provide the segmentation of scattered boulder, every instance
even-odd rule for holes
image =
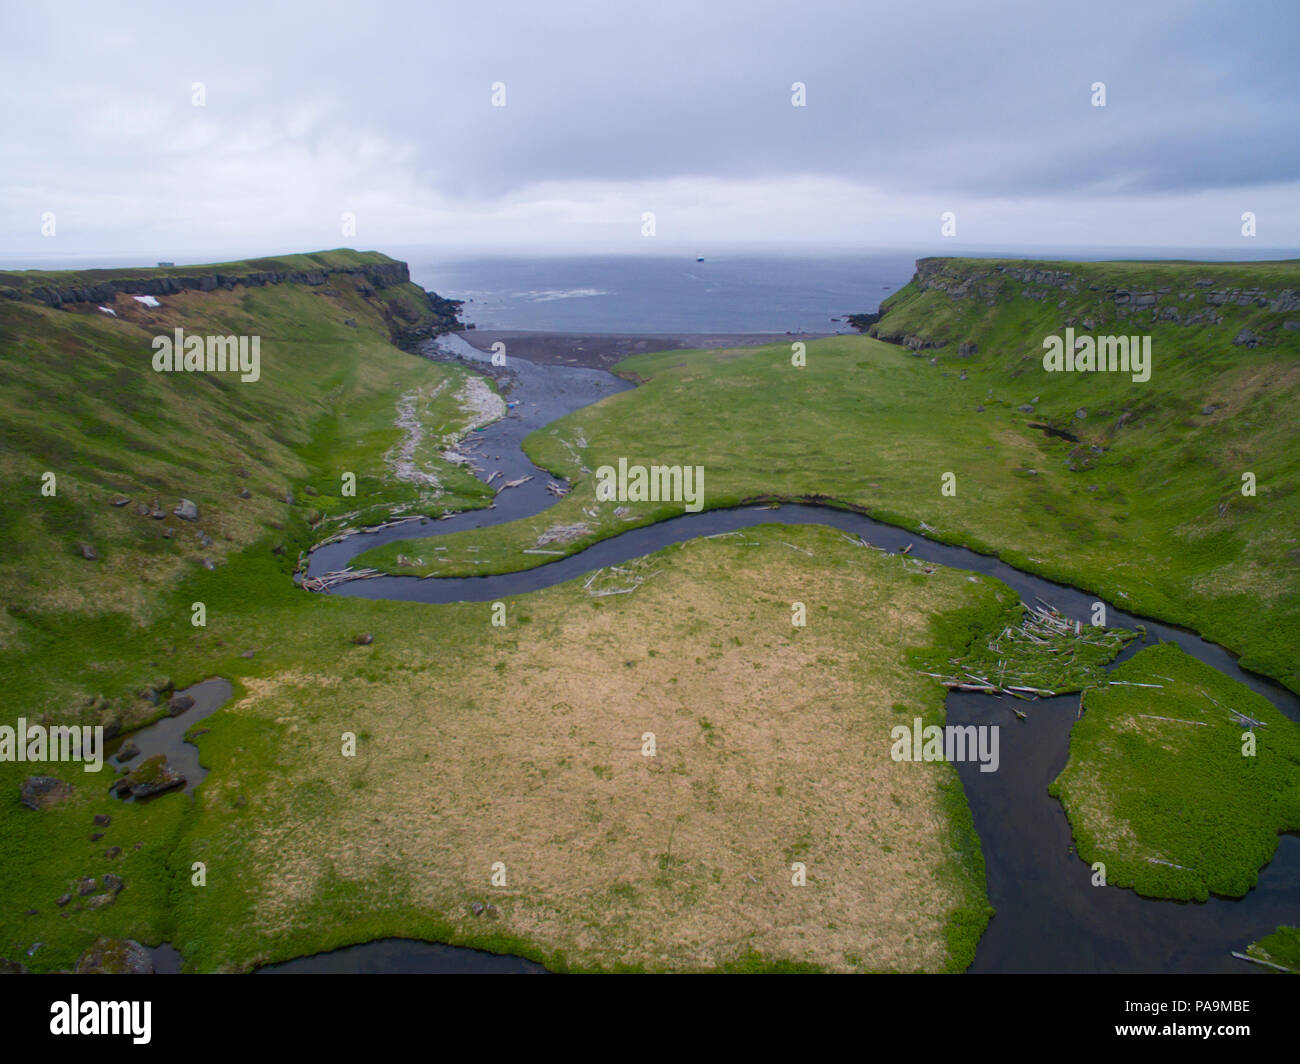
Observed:
[[[972,356],[978,352],[978,344],[971,342],[963,342],[958,345],[957,353],[959,357],[967,358]]]
[[[304,495],[315,497],[319,495],[319,493],[312,485],[305,485],[303,490]]]
[[[109,860],[115,859],[122,854],[121,846],[112,846],[105,851],[105,858]]]
[[[353,319],[349,318],[344,320],[344,325],[354,329],[358,327],[356,321]]]
[[[140,750],[136,744],[132,741],[126,741],[119,749],[116,755],[116,760],[120,763],[124,763],[136,757],[140,754]]]
[[[1243,328],[1238,333],[1231,343],[1237,346],[1244,346],[1248,348],[1255,348],[1262,342],[1262,338],[1257,334],[1247,328]]]
[[[120,892],[124,889],[125,883],[121,877],[110,873],[107,873],[102,876],[102,882],[105,888],[115,894]]]
[[[120,508],[129,504],[130,499],[120,495],[113,498],[110,503],[114,507]]]
[[[136,511],[139,516],[148,516],[150,513],[150,508],[142,502],[136,505]]]
[[[242,658],[251,658],[254,656],[255,652],[252,648],[241,653],[240,656]]]
[[[29,974],[29,970],[23,964],[0,957],[0,975],[7,974],[19,975]]]
[[[195,703],[193,696],[186,694],[177,694],[170,699],[168,705],[169,716],[177,716],[193,707]]]
[[[56,900],[56,905],[62,908],[71,902],[72,897],[71,893],[65,893]]]
[[[976,412],[981,413],[985,412],[985,407],[981,404],[976,407]]]
[[[89,841],[93,843],[105,837],[103,832],[93,832],[89,837]]]
[[[111,822],[111,816],[107,814],[96,814],[93,818],[93,823],[97,826],[108,826]]]
[[[96,880],[92,877],[87,877],[80,880],[77,885],[77,894],[80,896],[87,896],[93,893],[96,887]]]
[[[195,503],[190,500],[182,498],[172,512],[176,516],[184,520],[193,521],[197,520],[199,516],[199,512]]]
[[[147,949],[134,940],[99,937],[80,957],[75,968],[76,974],[154,974],[154,967]]]
[[[90,560],[98,560],[99,556],[96,550],[91,544],[84,542],[78,542],[77,547],[78,551],[83,559]]]
[[[1087,416],[1087,412],[1085,408],[1078,408],[1075,412],[1074,416],[1076,420],[1084,420]]]
[[[1018,409],[1020,412],[1028,414],[1034,412],[1034,406],[1031,404],[1023,404],[1018,407]]]
[[[1215,412],[1216,408],[1214,404],[1206,404],[1201,410],[1201,414],[1205,416],[1210,416]]]
[[[485,905],[478,901],[476,901],[471,904],[471,910],[474,916],[481,916],[485,910]]]
[[[30,809],[38,811],[51,807],[69,798],[72,793],[71,785],[55,777],[43,776],[33,776],[26,779],[20,787],[20,803]]]
[[[363,633],[354,637],[353,642],[356,645],[369,645],[373,643],[373,635],[370,633]]]
[[[247,499],[251,498],[251,492],[246,488],[242,488],[238,494],[239,499]]]
[[[93,910],[97,910],[105,907],[113,903],[116,898],[116,894],[109,892],[94,895],[88,898],[85,904],[86,908]]]

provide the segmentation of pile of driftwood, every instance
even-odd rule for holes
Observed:
[[[318,577],[308,577],[303,579],[301,586],[308,591],[317,592],[328,592],[332,587],[355,580],[376,578],[386,574],[377,569],[371,568],[356,570],[350,566],[343,570],[330,572]]]
[[[981,655],[980,665],[971,667],[954,658],[955,671],[949,674],[925,672],[949,689],[1010,696],[1029,701],[1057,696],[1058,691],[1026,681],[1023,676],[1046,670],[1058,677],[1068,676],[1070,669],[1084,667],[1075,663],[1075,656],[1081,648],[1087,646],[1117,653],[1131,634],[1085,626],[1079,620],[1072,620],[1039,598],[1040,606],[1022,605],[1021,624],[1007,626],[989,639],[987,646],[992,657]],[[1066,690],[1079,689],[1071,683]]]

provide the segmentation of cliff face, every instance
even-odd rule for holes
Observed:
[[[208,273],[176,274],[167,269],[158,269],[152,277],[108,277],[88,283],[32,283],[23,287],[0,286],[0,295],[17,300],[29,298],[55,308],[67,303],[103,303],[117,294],[165,296],[186,291],[206,292],[234,288],[238,285],[253,287],[282,284],[324,285],[334,276],[340,274],[358,276],[377,289],[409,282],[409,270],[406,263],[390,262],[356,266],[287,271],[255,271],[239,274]],[[111,271],[87,271],[87,273],[105,273]]]
[[[337,251],[224,264],[208,267],[67,271],[28,271],[0,273],[0,297],[19,302],[36,302],[52,308],[68,308],[80,304],[109,304],[117,295],[162,297],[189,291],[208,292],[275,285],[323,286],[346,277],[365,299],[379,301],[394,344],[409,349],[432,336],[462,328],[459,316],[462,303],[425,292],[411,282],[408,264],[380,254]]]
[[[912,282],[882,304],[880,321],[869,327],[871,335],[918,350],[974,339],[948,331],[959,319],[976,320],[983,308],[1008,309],[1025,300],[1060,312],[1055,327],[1073,327],[1088,331],[1122,323],[1128,330],[1159,325],[1189,328],[1221,327],[1227,343],[1251,348],[1281,341],[1282,334],[1300,332],[1300,262],[1221,263],[1155,262],[1070,263],[938,258],[919,259]],[[941,312],[926,324],[911,312],[922,307]]]

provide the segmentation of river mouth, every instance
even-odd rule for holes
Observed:
[[[1046,790],[1067,762],[1070,731],[1078,715],[1078,694],[1035,702],[1025,721],[1014,717],[1011,699],[952,691],[945,698],[949,724],[1000,724],[1003,766],[995,773],[980,773],[972,762],[957,765],[985,858],[988,897],[996,912],[980,941],[970,972],[1259,972],[1230,953],[1295,918],[1300,909],[1300,834],[1283,835],[1273,858],[1245,898],[1186,903],[1144,898],[1129,889],[1092,887],[1090,867],[1077,856],[1063,807]],[[1067,617],[1089,623],[1098,596],[1016,570],[995,558],[937,542],[856,512],[803,502],[702,511],[630,530],[563,559],[516,573],[464,578],[383,577],[340,584],[332,595],[439,603],[494,600],[537,590],[695,538],[769,523],[822,524],[856,535],[893,553],[911,544],[910,557],[998,578],[1030,604],[1041,598]],[[483,430],[484,475],[502,466],[536,471],[533,483],[498,495],[498,507],[351,537],[312,552],[309,575],[342,568],[357,554],[381,542],[436,536],[538,514],[556,501],[544,489],[546,474],[532,466],[519,447],[525,435],[561,414],[631,386],[603,372],[556,365],[536,366],[513,357],[516,374],[507,397],[524,413]],[[385,939],[266,966],[266,972],[448,972],[536,970],[534,962],[408,939]],[[1189,631],[1133,615],[1107,603],[1109,625],[1147,630],[1118,656],[1112,667],[1155,640],[1168,641],[1267,698],[1292,720],[1300,721],[1300,698],[1279,684],[1240,668],[1231,653]],[[476,351],[466,362],[485,362],[490,356]]]

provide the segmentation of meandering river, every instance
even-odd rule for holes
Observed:
[[[1079,695],[1039,701],[1024,722],[1016,718],[1007,699],[950,691],[947,700],[948,722],[1001,725],[1001,768],[984,774],[971,762],[957,765],[985,855],[988,896],[997,911],[979,945],[971,972],[1258,972],[1230,954],[1282,924],[1300,922],[1300,835],[1286,834],[1255,888],[1243,899],[1212,898],[1204,904],[1143,899],[1131,890],[1092,887],[1090,867],[1075,854],[1065,810],[1046,791],[1067,761],[1070,730],[1078,715]],[[1096,596],[1027,574],[985,555],[936,542],[856,513],[817,506],[788,504],[775,509],[751,507],[687,514],[609,538],[565,559],[517,573],[465,578],[386,577],[340,584],[332,594],[423,602],[492,601],[545,588],[599,568],[628,561],[684,540],[773,522],[830,525],[894,552],[912,543],[911,557],[996,577],[1015,589],[1027,603],[1041,597],[1067,616],[1089,623]],[[534,480],[498,495],[496,507],[350,537],[312,552],[308,573],[313,576],[345,567],[353,556],[382,542],[440,535],[538,514],[556,500],[544,490],[549,476],[531,465],[519,446],[526,435],[554,419],[631,385],[603,371],[532,363],[512,358],[511,410],[506,418],[473,435],[470,442],[486,475],[500,468],[506,481],[532,473]],[[540,971],[532,962],[436,944],[390,938],[266,967],[265,972],[408,971]],[[1282,686],[1240,668],[1230,653],[1188,631],[1136,616],[1107,603],[1109,625],[1146,629],[1148,641],[1167,640],[1263,695],[1293,720],[1300,721],[1300,699]],[[454,336],[437,341],[441,354],[483,364],[489,357]],[[1138,651],[1135,640],[1115,663]],[[143,748],[149,728],[134,737]]]

